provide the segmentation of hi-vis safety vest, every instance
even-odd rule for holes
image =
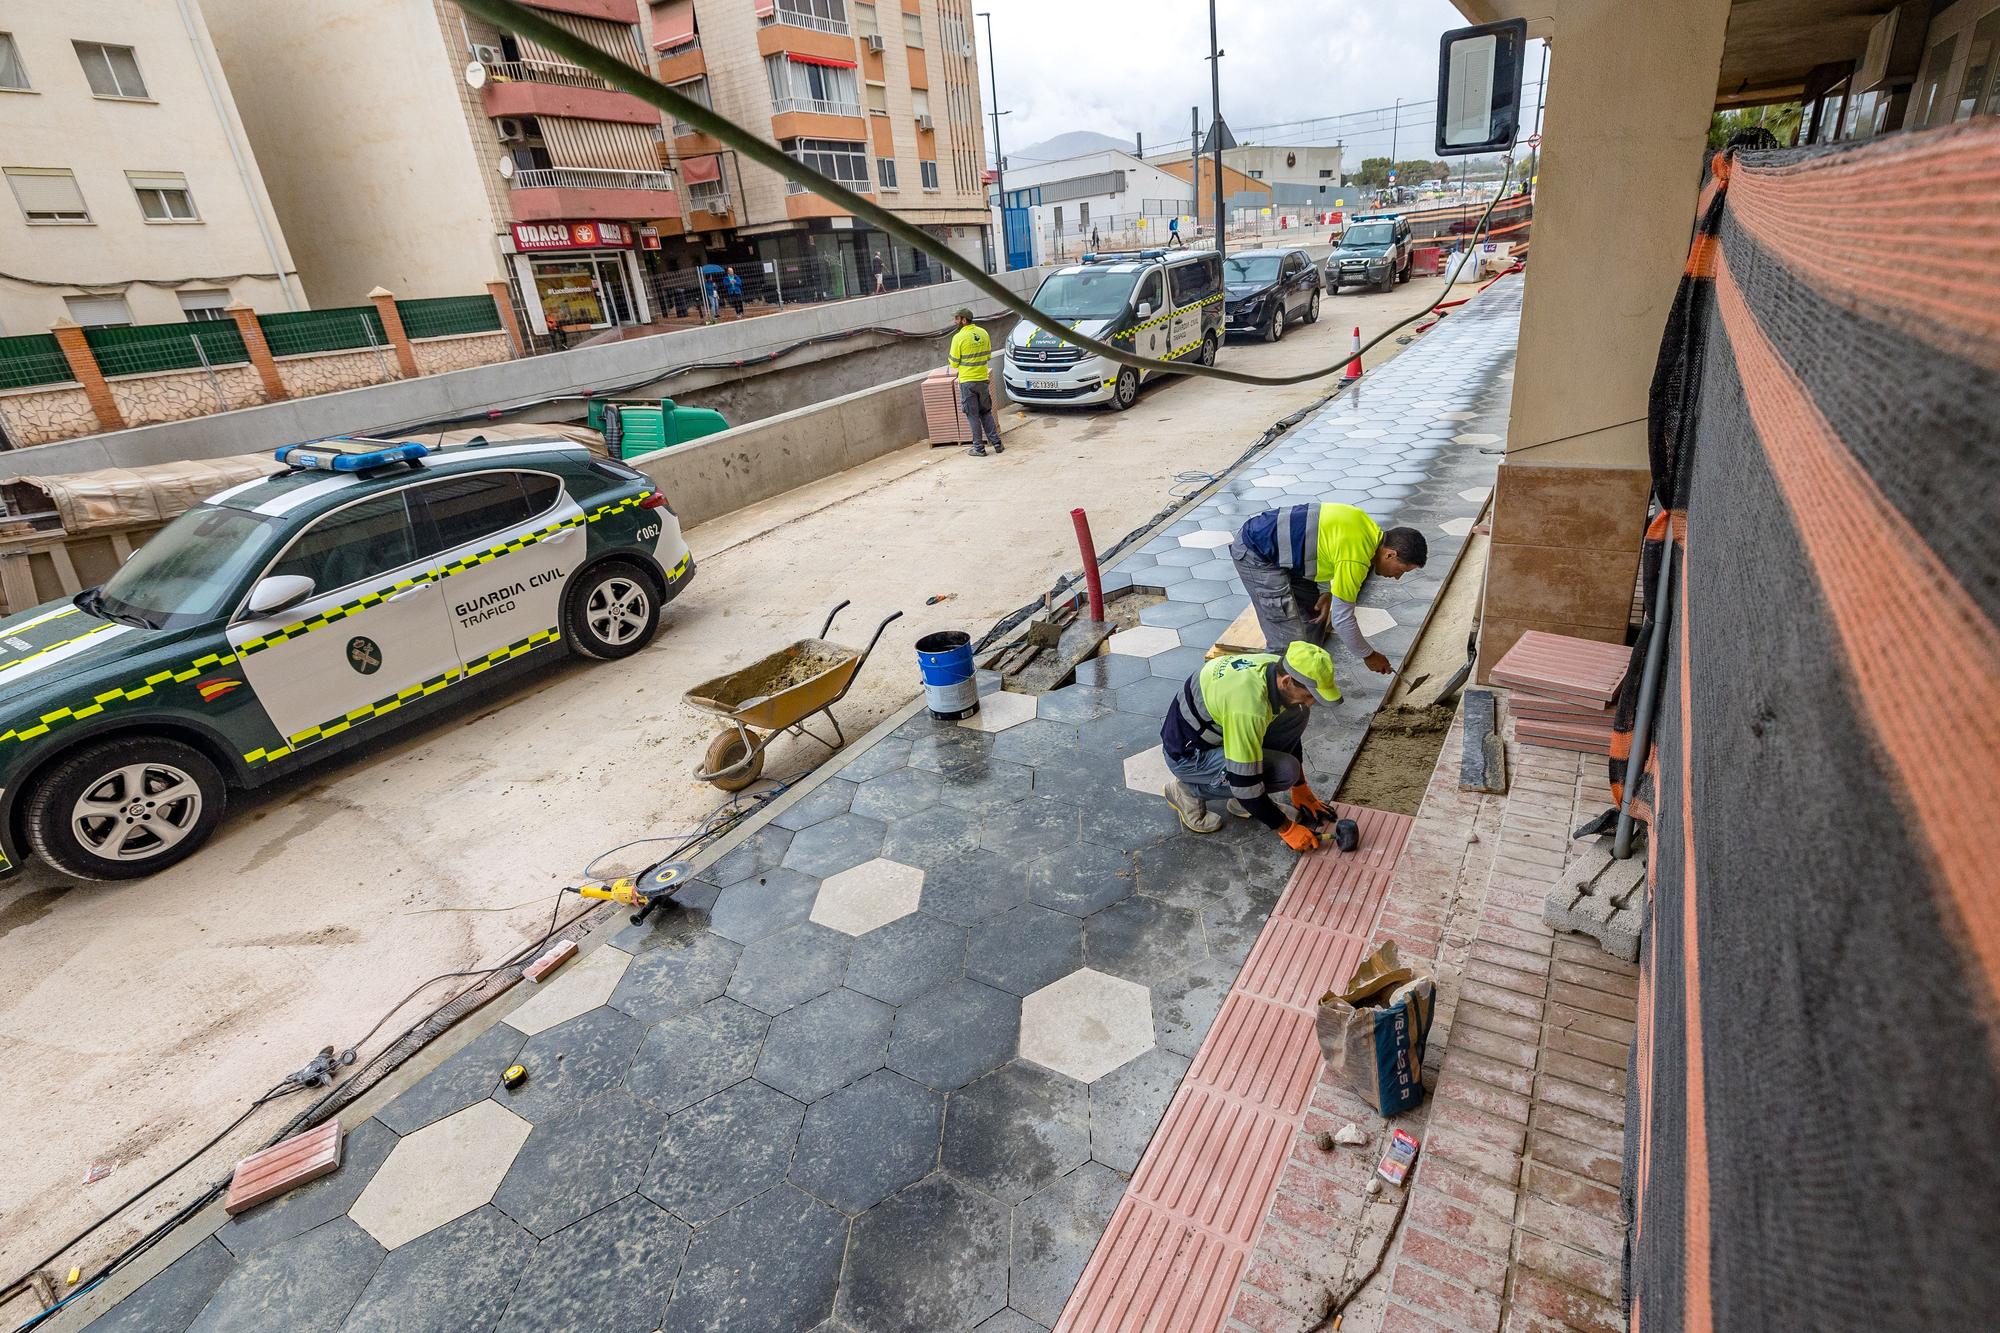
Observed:
[[[977,324],[967,324],[956,332],[950,343],[950,364],[955,371],[959,383],[984,382],[989,379],[988,363],[991,355],[990,336]]]
[[[1353,604],[1370,572],[1383,530],[1365,511],[1347,504],[1314,502],[1267,511],[1248,520],[1240,535],[1245,545],[1265,559],[1328,587],[1335,598]]]

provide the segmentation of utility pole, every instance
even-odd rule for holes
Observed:
[[[1193,206],[1191,210],[1195,225],[1198,225],[1199,205],[1199,171],[1201,151],[1201,138],[1198,106],[1191,106],[1191,170],[1190,183]]]
[[[1006,233],[1007,200],[1004,182],[1004,157],[1001,150],[1000,131],[1000,117],[1003,113],[999,109],[997,93],[997,67],[995,63],[990,12],[979,11],[976,16],[986,20],[989,55],[989,86],[991,91],[996,190],[1001,220],[1001,232],[999,250],[1001,272],[1008,271],[1010,266],[1009,249]]]
[[[1389,170],[1393,177],[1396,170],[1399,135],[1400,107],[1400,97],[1395,102],[1392,123],[1392,146],[1389,161]]]
[[[1224,205],[1222,122],[1219,103],[1219,62],[1224,52],[1218,47],[1216,0],[1209,0],[1209,12],[1211,36],[1211,51],[1210,58],[1212,77],[1213,139],[1214,199],[1216,218],[1216,246],[1219,258],[1226,256],[1226,225]]]
[[[1528,172],[1528,185],[1531,193],[1538,170],[1539,140],[1545,96],[1549,45],[1545,39],[1543,43],[1540,81],[1538,85],[1537,109],[1534,132],[1536,143],[1531,149]]]

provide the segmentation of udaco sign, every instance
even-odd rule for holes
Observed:
[[[513,223],[512,231],[516,247],[521,252],[608,248],[629,248],[633,243],[632,229],[623,223],[604,221],[579,221],[571,222]]]

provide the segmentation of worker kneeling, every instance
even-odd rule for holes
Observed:
[[[1189,677],[1168,709],[1160,734],[1170,778],[1163,793],[1190,832],[1211,833],[1221,826],[1221,818],[1207,808],[1210,801],[1227,800],[1231,814],[1255,818],[1279,834],[1294,851],[1309,852],[1319,845],[1311,825],[1332,817],[1305,780],[1301,743],[1312,705],[1340,701],[1331,658],[1324,649],[1304,641],[1291,643],[1282,654],[1249,654],[1214,658]],[[1298,819],[1287,817],[1271,793],[1287,791]]]

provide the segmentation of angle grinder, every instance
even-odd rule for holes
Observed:
[[[590,884],[570,889],[581,897],[616,902],[638,908],[629,918],[633,924],[641,924],[653,910],[673,897],[693,877],[690,863],[682,861],[664,861],[635,877],[624,876],[603,884]]]

